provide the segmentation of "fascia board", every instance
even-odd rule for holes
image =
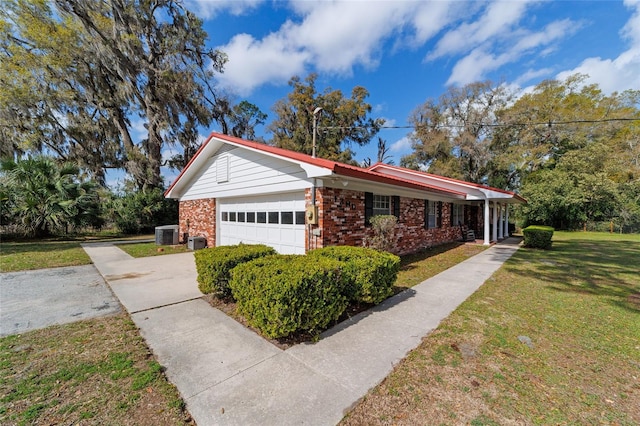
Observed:
[[[297,162],[300,166],[306,173],[308,178],[326,177],[334,175],[332,170],[322,167],[317,166],[302,162]]]

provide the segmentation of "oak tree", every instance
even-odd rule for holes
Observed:
[[[372,107],[366,100],[370,93],[362,86],[353,87],[350,97],[345,97],[341,91],[327,88],[319,94],[316,90],[317,74],[311,74],[303,81],[298,77],[293,77],[289,83],[293,90],[285,99],[277,101],[273,108],[276,117],[268,127],[273,136],[271,142],[276,146],[312,155],[313,129],[313,116],[316,108],[323,108],[316,116],[317,124],[316,152],[318,157],[349,163],[353,162],[353,146],[364,146],[375,136],[385,120],[370,117]]]

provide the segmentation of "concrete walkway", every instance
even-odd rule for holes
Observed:
[[[388,375],[396,364],[461,303],[481,286],[518,248],[517,239],[509,239],[483,252],[351,319],[324,333],[316,344],[301,344],[282,351],[199,298],[193,255],[189,253],[140,259],[132,259],[113,246],[83,246],[130,314],[161,364],[165,367],[168,378],[175,384],[185,400],[189,411],[199,426],[216,425],[333,425],[339,422],[347,410]]]

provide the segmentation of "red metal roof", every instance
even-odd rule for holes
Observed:
[[[314,158],[309,155],[268,145],[214,132],[212,132],[179,175],[165,192],[165,195],[169,193],[212,139],[215,138],[236,145],[267,153],[298,162],[301,162],[327,169],[338,175],[398,186],[452,196],[458,198],[461,196],[466,196],[466,193],[442,188],[416,181],[393,176],[356,166],[320,158]]]
[[[448,181],[453,183],[457,183],[482,189],[485,189],[510,195],[526,203],[526,199],[514,192],[485,185],[461,180],[457,179],[434,174],[426,172],[408,169],[387,164],[378,162],[367,169],[371,171],[375,171],[374,169],[381,167],[397,170],[405,172],[409,172],[424,175],[428,177],[432,177],[438,179]]]

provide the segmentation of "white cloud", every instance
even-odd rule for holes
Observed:
[[[407,137],[403,137],[397,141],[392,144],[389,148],[391,152],[395,153],[410,152],[412,149],[411,142],[409,138]]]
[[[448,32],[439,40],[434,51],[426,59],[431,60],[446,56],[468,52],[490,40],[499,37],[504,37],[511,33],[511,29],[518,23],[525,13],[528,3],[523,1],[519,2],[495,2],[489,4],[484,14],[477,21],[469,23],[465,23],[454,29]]]
[[[486,52],[483,48],[478,48],[457,62],[453,68],[452,73],[446,84],[448,85],[455,84],[462,85],[476,81],[482,80],[487,72],[492,71],[509,62],[510,62],[510,56],[506,54],[496,56],[489,52]]]
[[[436,35],[454,20],[456,16],[460,16],[469,5],[467,2],[424,2],[414,13],[412,19],[412,25],[415,30],[411,44],[415,47],[422,45]]]
[[[451,19],[450,8],[461,6],[447,2],[440,3],[402,2],[369,2],[359,1],[337,2],[302,2],[292,1],[289,6],[301,17],[299,23],[289,20],[276,31],[259,40],[247,34],[236,35],[230,42],[218,48],[228,54],[229,61],[225,67],[225,72],[219,78],[221,87],[230,89],[245,95],[256,87],[266,83],[284,84],[294,75],[303,73],[310,68],[329,73],[349,75],[357,65],[372,69],[378,66],[382,54],[381,47],[387,39],[408,27],[415,30],[414,43],[417,39],[422,43],[435,34]]]
[[[552,49],[552,43],[575,32],[581,27],[582,23],[572,21],[568,19],[551,22],[541,30],[536,32],[532,32],[526,29],[519,29],[512,31],[509,35],[510,43],[503,46],[499,39],[488,41],[482,46],[475,49],[456,63],[446,84],[456,84],[463,85],[475,81],[483,80],[488,72],[496,70],[504,65],[518,61],[525,55],[536,53],[536,49],[543,48],[542,53]]]
[[[388,127],[392,127],[396,126],[397,122],[396,119],[390,118],[389,118],[382,116],[383,117],[378,117],[385,120],[383,126]]]
[[[264,0],[190,0],[187,4],[194,13],[203,19],[210,19],[222,12],[228,12],[234,15],[240,15],[256,8]]]
[[[225,72],[217,77],[222,88],[229,88],[244,96],[257,86],[269,82],[286,83],[291,76],[302,73],[306,63],[311,56],[308,52],[291,43],[284,37],[277,33],[273,33],[262,40],[257,40],[247,34],[236,35],[227,45],[220,48],[228,55],[229,60],[225,66]]]
[[[554,71],[550,68],[544,68],[535,70],[531,69],[528,70],[514,81],[515,86],[520,86],[532,80],[537,79],[541,77],[550,75]]]
[[[571,75],[577,73],[587,74],[590,78],[586,81],[587,85],[596,82],[605,93],[640,87],[640,1],[634,1],[626,0],[625,5],[633,11],[632,15],[620,32],[621,36],[630,42],[629,48],[614,59],[595,57],[587,58],[576,68],[558,73],[557,78],[562,80]]]

